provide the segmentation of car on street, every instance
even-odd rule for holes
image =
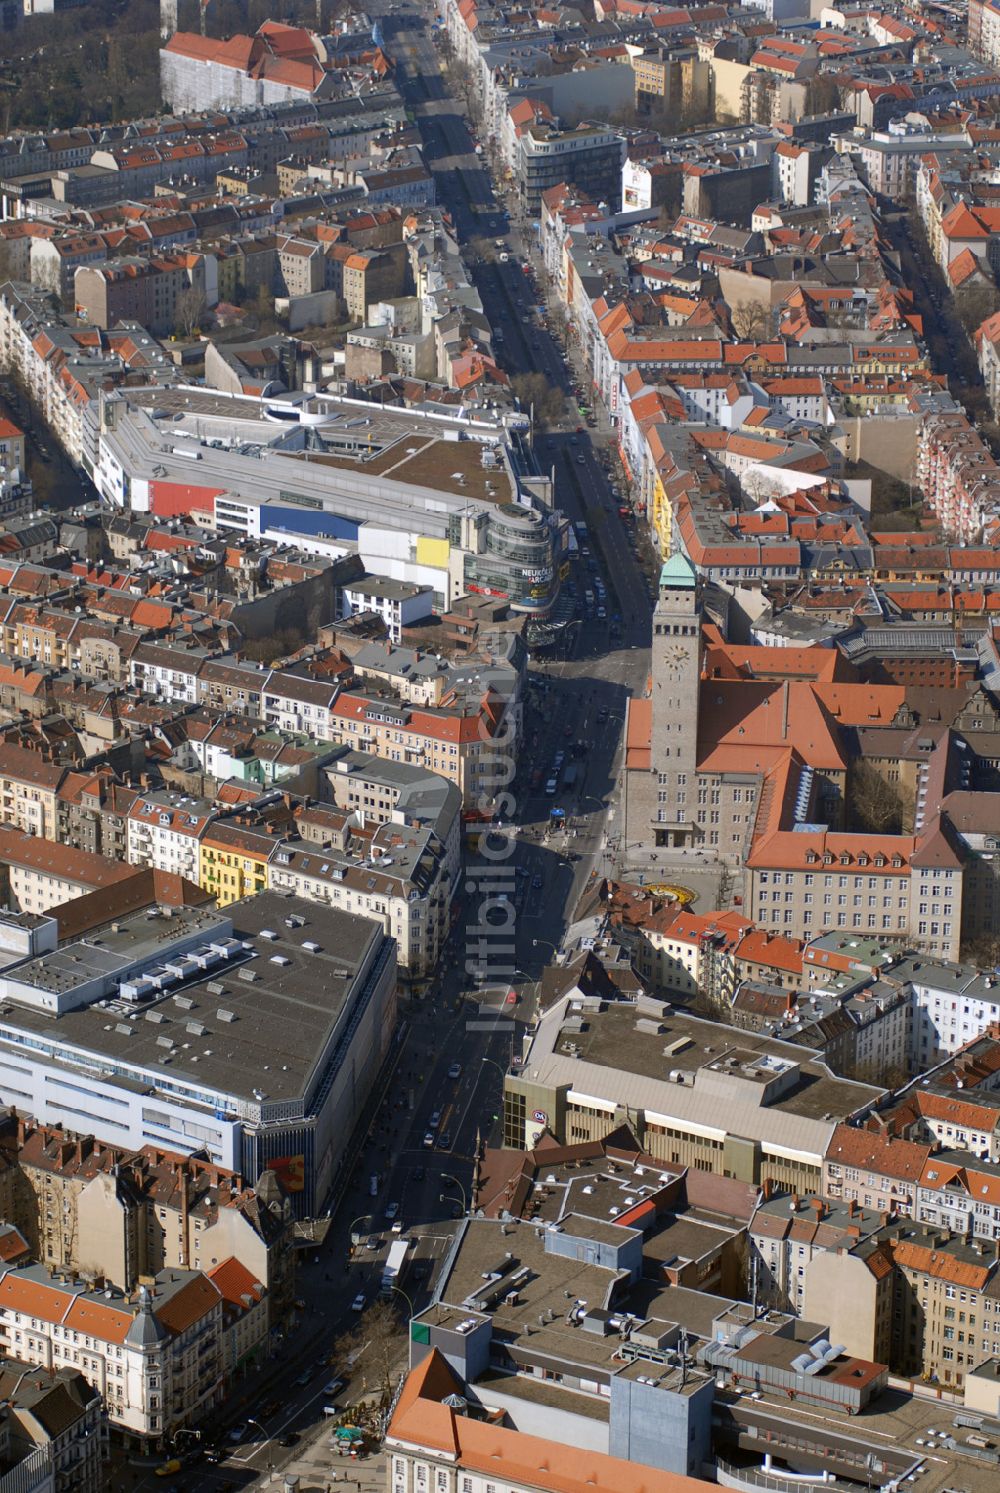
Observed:
[[[390,1222],[396,1218],[399,1212],[399,1202],[390,1202],[385,1209],[385,1217]]]
[[[449,1151],[452,1145],[452,1138],[449,1130],[441,1133],[438,1144],[440,1150]]]
[[[356,1313],[364,1312],[366,1305],[366,1298],[364,1292],[359,1292],[354,1298],[351,1304],[351,1310]]]
[[[607,722],[609,715],[609,711],[607,706],[601,706],[597,715],[597,721],[599,724],[603,724]]]
[[[240,1443],[246,1436],[249,1430],[248,1422],[242,1421],[233,1426],[228,1433],[228,1438],[231,1443],[236,1444]]]
[[[440,1123],[441,1117],[441,1113],[440,1109],[435,1109],[431,1114],[428,1121],[428,1128],[431,1130],[436,1130]]]
[[[323,1394],[329,1398],[334,1397],[344,1389],[346,1385],[346,1380],[342,1377],[335,1377],[326,1384],[323,1389]]]
[[[423,1138],[422,1144],[425,1149],[433,1149],[435,1142],[435,1137],[433,1131],[427,1131]]]
[[[405,1229],[404,1221],[398,1218],[392,1221],[391,1232],[395,1237],[401,1235]]]
[[[577,463],[581,465],[585,465],[585,458],[583,454],[579,454],[577,457]]]
[[[448,1078],[453,1081],[459,1079],[461,1076],[462,1068],[460,1063],[456,1062],[451,1064],[448,1070]]]
[[[418,1182],[424,1181],[426,1177],[426,1168],[419,1164],[418,1166],[414,1167],[411,1173],[411,1180]]]
[[[279,1437],[277,1443],[280,1447],[285,1448],[293,1447],[298,1444],[300,1438],[298,1433],[290,1430]]]
[[[546,782],[545,789],[545,796],[554,796],[558,786],[556,777],[552,777]]]

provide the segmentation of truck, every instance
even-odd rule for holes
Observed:
[[[397,1239],[391,1244],[381,1278],[380,1290],[383,1295],[389,1295],[394,1287],[401,1284],[407,1260],[409,1241],[405,1239]]]
[[[566,789],[572,789],[576,783],[579,775],[579,769],[576,763],[571,763],[565,770],[563,774],[563,787]]]

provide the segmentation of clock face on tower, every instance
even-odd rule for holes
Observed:
[[[688,657],[688,650],[679,644],[667,649],[665,655],[666,661],[676,667],[685,661]]]

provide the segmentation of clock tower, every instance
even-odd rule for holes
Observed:
[[[646,833],[652,845],[680,848],[695,843],[695,819],[699,696],[702,660],[701,593],[697,572],[686,557],[675,553],[662,567],[653,622],[651,673],[651,736],[649,801],[651,818]]]

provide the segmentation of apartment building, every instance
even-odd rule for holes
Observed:
[[[113,1287],[53,1273],[40,1264],[16,1268],[0,1267],[0,1345],[6,1354],[47,1370],[78,1368],[102,1396],[108,1420],[133,1445],[154,1449],[165,1445],[180,1427],[198,1424],[224,1398],[223,1362],[224,1298],[218,1287],[202,1271],[170,1269],[159,1272],[153,1282],[128,1295]]]
[[[961,1392],[967,1372],[1000,1349],[1000,1284],[995,1246],[979,1240],[969,1240],[908,1222],[887,1224],[880,1232],[850,1246],[816,1255],[806,1268],[806,1312],[822,1310],[834,1337],[852,1352],[877,1347],[894,1373]]]
[[[765,1185],[764,1194],[749,1224],[748,1235],[750,1248],[749,1277],[756,1299],[770,1307],[802,1317],[806,1314],[806,1281],[810,1263],[818,1254],[858,1243],[877,1234],[884,1224],[884,1214],[858,1206],[857,1201],[832,1202],[815,1193],[804,1197],[777,1192]]]
[[[108,888],[131,876],[131,868],[98,855],[80,851],[17,829],[0,826],[0,895],[8,907],[24,912],[39,914],[92,890]]]
[[[995,66],[1000,65],[1000,7],[992,0],[969,0],[968,13],[968,40],[970,49],[977,57]]]
[[[38,1368],[16,1355],[0,1359],[0,1395],[4,1404],[0,1416],[0,1444],[3,1448],[4,1476],[13,1493],[60,1493],[70,1489],[84,1493],[101,1493],[106,1487],[107,1427],[100,1393],[76,1367],[65,1366],[57,1371]]]
[[[130,865],[149,867],[175,874],[201,885],[201,842],[208,828],[219,812],[207,801],[164,790],[144,791],[138,795],[128,811],[126,825],[126,855]]]
[[[914,1071],[924,1072],[945,1057],[954,1053],[996,1024],[1000,1004],[1000,988],[995,977],[970,966],[939,959],[910,956],[896,962],[883,976],[889,983],[907,990],[912,1008],[911,1051]]]
[[[376,576],[367,575],[342,587],[341,591],[343,615],[348,617],[361,612],[371,612],[380,617],[385,624],[391,641],[395,644],[401,643],[403,629],[428,618],[432,612],[433,596],[429,589]]]
[[[1000,471],[988,448],[963,411],[930,413],[921,423],[918,434],[915,477],[926,501],[947,535],[962,543],[977,543],[989,518],[1000,512]],[[979,340],[980,354],[988,364],[987,339]]]
[[[971,1092],[953,1090],[941,1083],[935,1073],[929,1084],[908,1087],[883,1118],[892,1132],[920,1142],[935,1143],[941,1148],[970,1152],[982,1161],[1000,1162],[1000,1093],[977,1084]]]
[[[125,321],[134,321],[155,335],[172,333],[188,319],[196,326],[201,310],[215,305],[218,300],[217,270],[214,255],[182,251],[145,258],[124,256],[98,266],[82,266],[75,271],[74,298],[76,314],[95,327],[108,330]]]
[[[273,1325],[290,1306],[295,1291],[291,1209],[274,1172],[266,1172],[253,1189],[238,1175],[198,1158],[147,1145],[136,1151],[53,1126],[40,1126],[19,1117],[7,1123],[0,1141],[6,1163],[2,1180],[3,1216],[17,1222],[36,1259],[52,1271],[76,1273],[97,1260],[105,1277],[128,1293],[144,1278],[170,1267],[212,1270],[232,1257],[265,1287]]]
[[[214,896],[221,907],[264,891],[268,885],[268,864],[278,851],[279,839],[276,831],[263,824],[257,825],[216,818],[200,832],[197,878],[200,885]]]
[[[883,1213],[916,1216],[918,1186],[932,1151],[931,1144],[880,1133],[871,1128],[860,1128],[841,1124],[836,1127],[823,1161],[821,1194],[828,1199],[849,1202]]]
[[[525,100],[511,107],[513,146],[513,178],[522,206],[531,214],[539,214],[543,193],[567,181],[587,193],[594,202],[604,201],[617,204],[621,190],[621,171],[625,156],[625,141],[615,130],[599,125],[581,125],[574,129],[561,129],[552,118],[536,117],[537,111]],[[526,111],[527,121],[522,123],[521,116]]]
[[[4,742],[0,746],[0,815],[7,826],[49,840],[56,840],[58,790],[68,771],[67,765],[50,762],[41,751],[35,751]]]
[[[433,973],[450,928],[450,907],[457,890],[456,817],[449,838],[451,854],[434,829],[420,824],[409,824],[398,814],[372,829],[363,809],[352,814],[305,809],[296,817],[303,842],[271,840],[271,854],[264,869],[269,887],[365,917],[376,919],[395,941],[402,975],[411,980],[424,980]]]
[[[496,750],[492,739],[504,730],[507,749],[511,751],[509,705],[497,696],[486,695],[476,713],[448,709],[434,710],[402,706],[379,697],[346,690],[339,695],[331,712],[330,739],[396,763],[414,764],[439,774],[459,787],[464,807],[474,809],[482,793],[491,796],[495,789],[490,786],[496,769]]]
[[[998,1248],[995,1241],[1000,1241],[1000,1166],[966,1150],[955,1149],[937,1143],[922,1172],[917,1188],[916,1215],[921,1222],[931,1227],[939,1227],[968,1240],[979,1239],[989,1241],[991,1248]]]
[[[7,418],[0,418],[0,469],[6,472],[25,469],[25,439],[23,431]]]
[[[113,387],[127,377],[132,381],[148,381],[153,377],[168,384],[180,378],[164,351],[149,332],[134,322],[95,338],[94,332],[71,327],[54,318],[46,298],[8,283],[0,294],[0,355],[5,365],[20,376],[52,432],[72,460],[92,474],[96,458],[95,431],[88,422],[87,415],[98,403],[101,388]]]
[[[105,263],[109,257],[108,241],[100,234],[32,238],[30,275],[33,284],[54,294],[66,310],[73,311],[75,302],[75,276],[78,268]]]

